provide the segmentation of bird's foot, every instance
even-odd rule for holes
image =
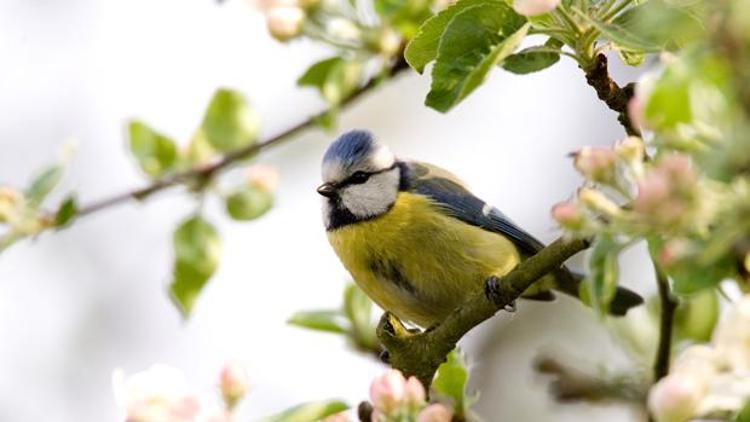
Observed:
[[[508,312],[516,312],[516,304],[515,300],[509,298],[508,295],[507,289],[503,289],[501,285],[501,279],[496,276],[491,276],[486,281],[484,290],[485,296],[497,306]]]

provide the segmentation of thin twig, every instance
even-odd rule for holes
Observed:
[[[634,84],[631,83],[621,87],[611,78],[608,71],[607,58],[604,54],[598,54],[590,68],[584,69],[588,84],[594,88],[599,98],[612,110],[618,113],[618,120],[622,125],[628,135],[640,136],[640,130],[634,125],[629,116],[627,110],[628,103],[634,94]]]
[[[133,200],[141,200],[163,190],[194,180],[205,180],[241,161],[251,157],[262,151],[274,146],[316,125],[319,119],[326,115],[331,110],[326,110],[266,140],[248,146],[226,154],[219,160],[211,164],[193,168],[188,170],[161,178],[144,187],[114,195],[91,203],[79,208],[77,215],[78,218]],[[340,104],[338,108],[348,106],[379,85],[379,79],[373,79],[356,91]],[[389,69],[388,76],[392,77],[409,68],[406,62],[401,58]]]
[[[444,362],[447,355],[464,335],[482,322],[490,318],[498,311],[512,305],[517,298],[530,286],[544,275],[560,267],[569,258],[589,246],[588,240],[578,239],[569,240],[560,238],[531,257],[520,263],[516,268],[501,279],[492,278],[487,282],[486,293],[477,292],[438,325],[424,332],[414,334],[394,316],[386,311],[377,328],[378,336],[388,352],[389,361],[392,366],[406,374],[417,376],[424,386],[429,386],[439,365]]]
[[[674,316],[677,304],[671,293],[668,278],[658,265],[654,263],[661,307],[660,318],[660,330],[658,347],[653,368],[654,378],[654,383],[668,374],[670,364],[671,350]]]

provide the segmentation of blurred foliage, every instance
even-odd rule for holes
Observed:
[[[288,323],[297,326],[313,330],[344,335],[356,349],[377,355],[381,354],[382,348],[378,341],[376,334],[376,326],[373,321],[373,305],[371,300],[356,284],[350,283],[345,287],[341,309],[327,310],[301,311],[296,313],[289,318]]]
[[[474,420],[470,415],[470,408],[478,399],[478,395],[470,395],[467,390],[467,385],[469,376],[469,372],[463,354],[459,349],[454,349],[447,357],[446,361],[439,366],[432,384],[432,388],[436,396],[450,403],[454,411],[455,416],[457,420]]]
[[[348,410],[349,406],[344,402],[336,400],[326,400],[328,401],[311,402],[298,405],[288,409],[276,415],[265,418],[260,421],[264,422],[311,422],[323,420],[328,417],[344,411]]]

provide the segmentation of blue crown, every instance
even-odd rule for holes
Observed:
[[[375,140],[370,132],[363,130],[352,130],[341,135],[330,145],[323,158],[323,162],[329,162],[336,161],[340,162],[343,167],[349,167],[368,158],[375,146]]]

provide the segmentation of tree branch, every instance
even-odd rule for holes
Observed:
[[[202,181],[207,180],[238,162],[254,156],[260,152],[270,148],[316,125],[319,120],[332,110],[328,109],[266,140],[248,146],[226,154],[219,160],[213,163],[188,170],[161,178],[144,187],[114,195],[80,207],[76,217],[81,217],[133,200],[141,200],[163,190],[195,180]],[[342,102],[337,108],[349,106],[365,94],[380,85],[380,81],[387,78],[375,78],[360,88]],[[399,55],[399,60],[392,66],[386,74],[388,79],[410,68],[403,58]]]
[[[608,72],[607,56],[598,53],[590,69],[585,69],[587,83],[594,88],[598,97],[612,110],[618,113],[618,120],[624,128],[628,135],[637,136],[641,135],[640,131],[631,121],[627,111],[627,107],[629,100],[633,97],[635,85],[631,83],[621,87],[611,78]]]
[[[660,318],[660,330],[658,347],[653,368],[653,373],[654,377],[653,382],[657,381],[668,374],[669,370],[671,354],[671,345],[673,334],[673,324],[675,311],[677,307],[677,302],[672,296],[667,275],[659,267],[654,261],[654,267],[656,274],[658,289],[661,307]]]
[[[568,258],[588,247],[588,241],[580,239],[569,240],[560,238],[531,257],[520,263],[516,268],[501,279],[491,278],[486,283],[485,293],[477,292],[438,325],[426,331],[419,333],[410,332],[396,317],[387,312],[382,317],[377,329],[378,336],[388,352],[388,360],[394,368],[401,370],[404,374],[416,376],[426,387],[430,385],[438,366],[445,361],[447,354],[455,348],[457,342],[474,327],[493,316],[499,310],[511,306],[518,297],[539,278],[561,266]]]

